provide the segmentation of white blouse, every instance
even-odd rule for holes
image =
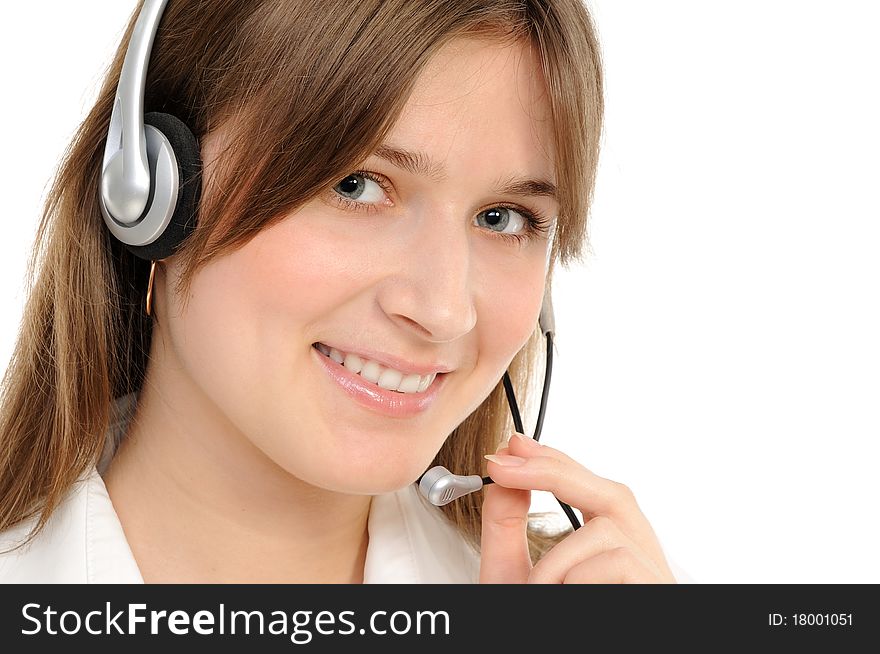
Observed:
[[[31,543],[12,552],[4,551],[24,540],[36,522],[34,517],[0,533],[0,583],[144,583],[102,478],[134,409],[136,398],[134,393],[118,398],[113,406],[114,416],[99,463],[74,484],[40,533]],[[368,540],[363,583],[477,583],[479,579],[479,553],[472,548],[440,509],[422,497],[415,483],[394,492],[373,496],[368,517]],[[679,582],[693,582],[690,577],[670,561],[673,572]]]

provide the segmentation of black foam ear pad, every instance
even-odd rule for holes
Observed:
[[[124,245],[128,250],[141,259],[150,260],[159,260],[171,256],[183,241],[196,228],[201,193],[202,161],[198,140],[184,122],[171,114],[156,112],[152,112],[144,114],[144,123],[154,126],[164,134],[172,146],[177,161],[180,184],[176,207],[171,220],[162,234],[152,243],[141,246]]]

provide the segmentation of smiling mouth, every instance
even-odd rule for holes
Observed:
[[[364,381],[384,390],[405,395],[420,395],[426,392],[434,383],[436,378],[447,373],[435,373],[423,376],[415,374],[406,375],[401,372],[356,355],[346,354],[327,346],[317,341],[311,346],[324,356]]]

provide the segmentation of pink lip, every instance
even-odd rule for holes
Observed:
[[[326,356],[315,347],[311,347],[313,357],[317,357],[322,366],[336,383],[346,394],[363,407],[391,417],[400,418],[410,417],[427,409],[433,403],[448,374],[438,374],[432,384],[422,393],[401,393],[384,389],[370,382]]]

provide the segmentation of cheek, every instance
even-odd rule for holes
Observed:
[[[491,269],[480,271],[480,278],[493,281],[480,289],[478,329],[480,345],[480,356],[490,352],[509,361],[527,342],[536,328],[544,294],[546,271],[544,250],[537,247],[510,260],[497,261]]]
[[[526,343],[531,336],[537,324],[537,317],[543,293],[542,289],[526,290],[520,288],[513,292],[504,293],[500,292],[492,297],[490,305],[486,307],[482,313],[483,327],[480,331],[480,358],[491,357],[493,361],[509,362]]]
[[[286,357],[284,335],[279,328],[282,323],[274,314],[278,311],[266,299],[278,289],[271,284],[258,283],[254,276],[253,261],[246,256],[246,246],[241,250],[213,261],[196,274],[185,314],[176,316],[170,323],[171,338],[177,359],[195,385],[209,397],[213,403],[224,410],[232,421],[242,426],[241,410],[249,406],[258,411],[259,390],[273,375],[273,369],[265,365],[268,360]]]
[[[330,308],[339,306],[363,287],[365,278],[362,251],[330,230],[318,220],[313,219],[311,213],[303,213],[287,217],[279,223],[263,231],[248,244],[251,250],[245,275],[251,290],[263,303],[265,311],[284,312],[292,323],[308,323],[327,313]]]
[[[298,229],[295,219],[284,221],[265,229],[239,249],[214,260],[199,272],[194,281],[186,316],[175,322],[178,355],[188,371],[218,404],[240,414],[238,418],[254,427],[290,400],[292,371],[308,354],[308,326],[318,320],[356,288],[357,274],[346,257],[328,256],[333,250],[329,238],[310,233],[307,226]],[[272,397],[272,393],[288,395],[283,398]]]

